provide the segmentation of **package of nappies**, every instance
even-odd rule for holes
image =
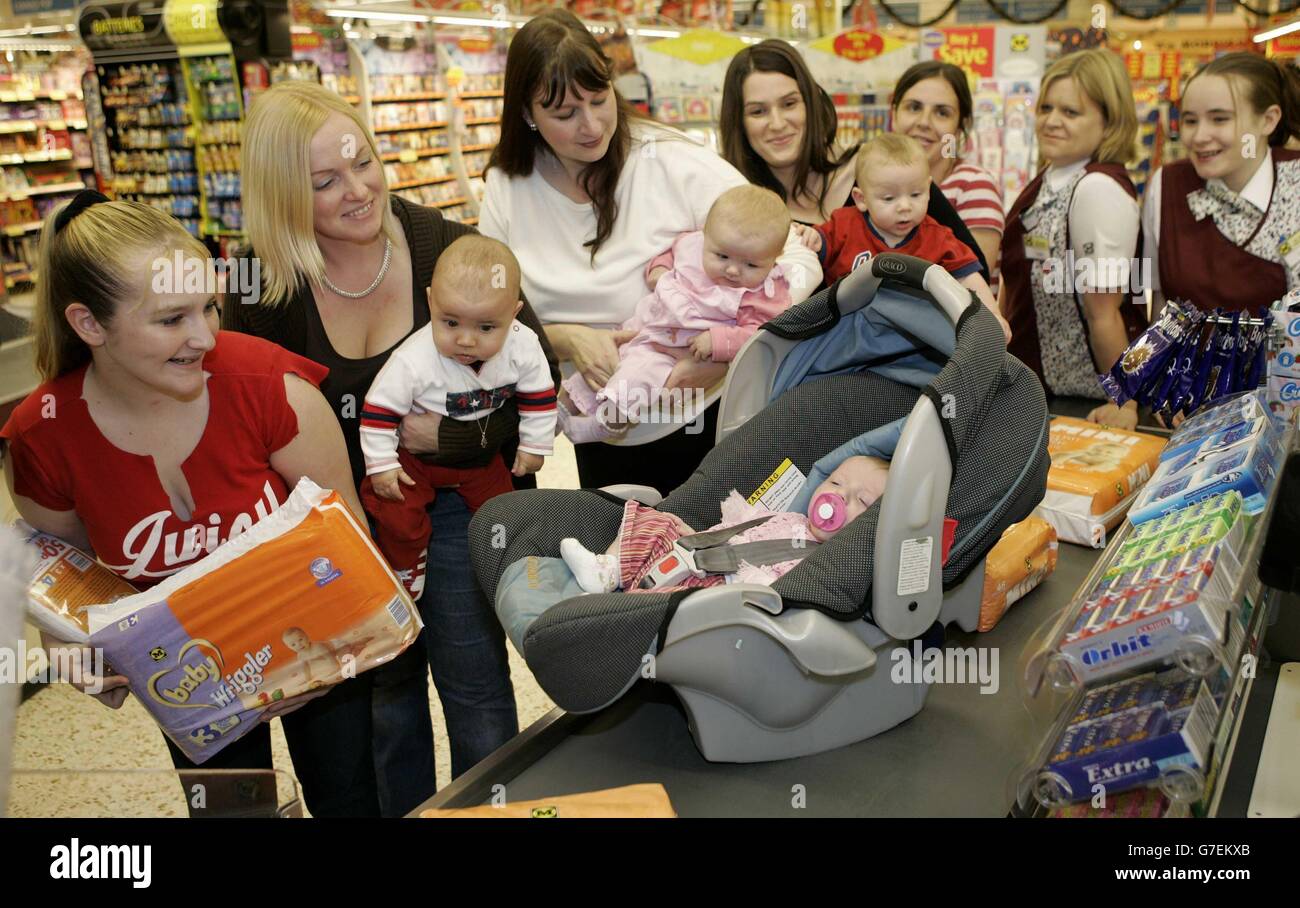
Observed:
[[[1120,523],[1135,494],[1149,479],[1156,467],[1165,441],[1155,436],[1104,427],[1079,419],[1058,416],[1052,420],[1049,441],[1051,461],[1046,495],[1034,514],[1051,523],[1061,540],[1098,548],[1105,546],[1107,532]]]
[[[14,527],[36,551],[37,567],[28,588],[27,615],[35,626],[61,642],[83,644],[89,643],[87,612],[91,607],[112,602],[137,592],[135,588],[86,554],[62,539],[33,529],[20,519]]]
[[[199,764],[256,727],[263,710],[271,703],[342,681],[394,658],[415,640],[422,627],[418,612],[368,536],[339,496],[303,478],[281,508],[197,562],[149,590],[88,612],[91,638],[168,735],[190,759]]]
[[[1040,518],[1031,516],[1025,520],[1009,526],[987,556],[978,630],[982,632],[992,629],[1009,607],[1038,585],[1055,570],[1058,553],[1057,533],[1048,522]]]

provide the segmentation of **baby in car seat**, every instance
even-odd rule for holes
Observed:
[[[726,541],[731,545],[768,540],[791,540],[792,558],[778,563],[759,565],[743,562],[734,574],[689,575],[669,587],[655,586],[654,591],[680,587],[706,587],[728,582],[770,584],[800,562],[809,536],[816,543],[826,542],[882,496],[889,473],[889,462],[875,457],[853,455],[840,464],[814,492],[807,513],[772,512],[759,505],[750,505],[734,489],[721,505],[722,521],[705,532],[714,532],[765,517],[764,522],[741,531]],[[628,501],[617,540],[602,554],[593,553],[571,537],[561,542],[561,557],[586,593],[633,592],[674,547],[676,540],[697,533],[677,516]]]

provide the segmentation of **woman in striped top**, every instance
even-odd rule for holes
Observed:
[[[928,153],[933,179],[970,231],[981,250],[991,272],[990,285],[996,293],[1000,241],[1005,225],[1005,217],[997,182],[987,170],[959,158],[962,141],[972,124],[973,102],[966,74],[953,64],[932,60],[918,63],[910,67],[897,82],[892,103],[892,130],[915,138]]]

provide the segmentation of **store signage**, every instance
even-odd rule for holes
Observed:
[[[225,37],[218,19],[218,0],[166,0],[163,15],[166,30],[173,42],[178,45],[202,44],[223,41]]]
[[[646,47],[651,50],[700,65],[705,65],[729,59],[748,45],[736,36],[727,36],[715,31],[700,29],[694,29],[676,37],[653,42]]]
[[[311,31],[306,33],[294,33],[291,35],[292,49],[296,52],[314,50],[319,48],[324,44],[321,35],[315,31]]]
[[[1024,79],[1036,81],[1040,78],[1046,67],[1047,30],[1045,26],[997,26],[995,30],[994,77],[1001,79]]]
[[[980,78],[990,78],[994,76],[995,31],[993,27],[940,28],[944,40],[941,44],[932,47],[932,58],[953,64]]]
[[[1125,63],[1131,80],[1165,80],[1176,81],[1179,75],[1182,55],[1174,52],[1144,53],[1125,53]]]
[[[460,49],[468,53],[474,53],[478,54],[491,52],[493,45],[491,38],[475,37],[467,37],[458,38],[457,44]]]
[[[171,46],[171,42],[164,28],[164,3],[160,0],[91,0],[81,5],[79,13],[79,30],[84,42],[92,51],[142,47]]]
[[[56,11],[76,9],[77,0],[11,0],[11,9],[14,16],[30,15]]]
[[[853,28],[834,35],[825,37],[811,42],[809,47],[841,58],[851,62],[861,62],[874,59],[908,45],[908,43],[865,28]]]

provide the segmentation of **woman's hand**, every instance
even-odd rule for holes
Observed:
[[[724,362],[697,361],[689,348],[665,347],[654,343],[653,348],[677,360],[664,386],[665,392],[680,388],[706,390],[721,381],[726,375],[728,364]]]
[[[109,708],[116,709],[121,707],[129,693],[128,681],[126,677],[121,675],[95,675],[92,671],[94,651],[88,646],[66,643],[55,639],[44,632],[41,632],[42,645],[51,661],[56,664],[60,661],[50,655],[56,650],[69,650],[77,653],[80,660],[80,673],[76,677],[63,679],[82,692],[97,699]]]
[[[1088,421],[1097,423],[1104,427],[1121,429],[1132,431],[1136,429],[1138,418],[1136,402],[1130,401],[1121,408],[1112,403],[1106,403],[1092,410],[1088,415]]]
[[[323,686],[296,696],[274,702],[262,711],[259,722],[268,723],[274,719],[296,711],[309,702],[330,692],[332,686]]]
[[[650,290],[654,290],[660,278],[664,275],[668,273],[669,269],[661,266],[651,270],[647,276],[647,284]]]
[[[621,329],[609,330],[592,328],[581,325],[569,325],[566,332],[567,355],[592,390],[600,390],[606,385],[618,367],[619,361],[618,348],[636,336],[636,331]]]
[[[412,413],[403,418],[398,428],[399,444],[413,454],[419,455],[436,454],[439,448],[439,432],[442,416],[436,413]]]

